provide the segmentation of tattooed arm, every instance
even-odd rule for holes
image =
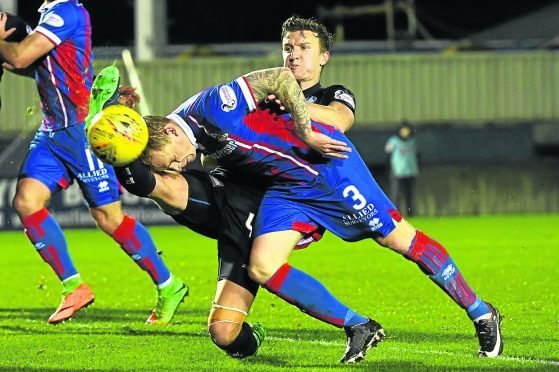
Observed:
[[[250,73],[245,76],[255,96],[256,101],[260,102],[271,94],[275,94],[281,101],[293,119],[297,133],[302,140],[316,151],[326,157],[345,158],[348,156],[343,153],[352,151],[344,142],[337,141],[325,135],[312,130],[309,111],[302,91],[293,74],[288,68],[281,67],[256,71]]]
[[[291,71],[287,68],[280,67],[256,71],[250,73],[245,76],[254,94],[257,101],[261,101],[271,93],[275,93],[285,105],[286,109],[291,115],[295,123],[298,132],[301,138],[305,138],[308,133],[312,131],[310,123],[310,116],[303,93]]]

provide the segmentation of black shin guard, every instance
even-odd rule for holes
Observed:
[[[245,322],[244,321],[240,332],[236,339],[230,344],[226,346],[222,346],[218,344],[212,339],[217,346],[221,349],[225,351],[230,357],[241,359],[256,354],[257,348],[258,350],[258,345],[253,333],[252,329],[248,323]]]

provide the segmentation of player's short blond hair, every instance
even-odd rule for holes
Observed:
[[[170,143],[170,140],[164,129],[167,124],[170,123],[170,119],[160,116],[151,116],[149,115],[144,117],[144,119],[148,128],[148,136],[149,134],[148,142],[146,148],[142,154],[141,159],[145,162],[143,163],[149,164],[149,159],[148,155],[150,151],[157,151],[161,150]]]

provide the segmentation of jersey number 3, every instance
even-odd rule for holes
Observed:
[[[364,197],[354,185],[349,185],[343,190],[343,194],[344,198],[352,197],[352,200],[356,202],[353,206],[354,209],[359,210],[363,209],[367,204],[367,202],[365,198]]]

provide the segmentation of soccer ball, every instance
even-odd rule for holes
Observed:
[[[91,150],[99,159],[108,164],[115,166],[123,166],[129,164],[138,158],[146,148],[148,141],[148,129],[146,124],[141,115],[129,107],[122,105],[112,105],[105,108],[99,113],[93,117],[91,124],[87,130],[87,137]]]

